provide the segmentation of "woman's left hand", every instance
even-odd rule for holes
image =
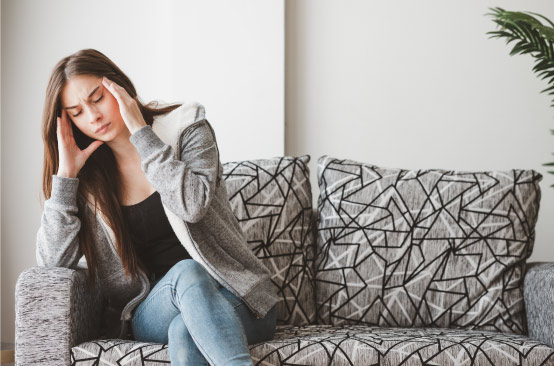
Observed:
[[[119,106],[120,112],[124,122],[128,128],[131,134],[132,134],[139,129],[147,125],[140,111],[137,101],[129,95],[125,89],[104,76],[102,82],[105,87],[114,97],[117,101]]]

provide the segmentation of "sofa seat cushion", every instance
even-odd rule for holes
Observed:
[[[482,331],[432,328],[384,328],[359,325],[346,325],[342,326],[320,325],[296,326],[278,326],[274,340],[250,346],[250,352],[255,365],[365,365],[531,365],[554,365],[554,348],[521,335]],[[81,344],[72,348],[71,355],[72,365],[100,365],[104,364],[125,365],[158,365],[169,362],[168,346],[164,344],[117,340],[100,340]]]
[[[431,328],[385,328],[360,325],[344,325],[340,326],[322,325],[299,327],[281,327],[272,341],[249,347],[251,354],[259,365],[375,365],[493,365],[554,365],[554,349],[522,335],[470,330]]]

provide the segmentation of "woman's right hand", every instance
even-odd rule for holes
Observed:
[[[57,134],[59,157],[59,167],[56,175],[64,177],[76,178],[78,173],[84,165],[86,161],[90,156],[99,146],[103,144],[103,141],[97,140],[91,143],[86,149],[82,150],[78,147],[74,138],[72,127],[67,115],[66,111],[62,109],[62,113],[61,117],[57,117]]]

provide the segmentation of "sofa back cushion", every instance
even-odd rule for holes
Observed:
[[[359,323],[383,326],[461,328],[520,333],[526,332],[522,285],[525,263],[533,248],[540,198],[539,182],[543,176],[532,170],[515,170],[499,172],[469,172],[434,169],[416,170],[384,168],[347,159],[338,160],[325,154],[318,159],[318,180],[319,184],[317,252],[314,265],[318,322],[325,324]]]
[[[281,299],[276,305],[278,324],[302,325],[315,322],[315,300],[312,269],[313,269],[314,241],[312,198],[308,169],[309,155],[303,155],[298,157],[279,157],[244,161],[228,162],[223,165],[225,183],[232,209],[246,237],[250,248],[272,273],[272,280],[278,289],[278,293]]]

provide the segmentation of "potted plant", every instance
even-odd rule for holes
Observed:
[[[506,38],[506,45],[513,41],[517,41],[510,53],[510,57],[516,54],[524,54],[528,53],[535,58],[536,63],[532,70],[544,79],[548,78],[549,87],[540,92],[546,92],[550,95],[554,95],[554,23],[542,15],[530,12],[517,12],[507,11],[501,8],[497,7],[495,8],[488,8],[493,12],[485,14],[494,17],[493,21],[499,25],[500,30],[488,32],[486,34],[492,34],[490,38]],[[545,166],[554,166],[554,162],[542,164]],[[538,18],[542,19],[548,23],[544,26]],[[547,171],[553,175],[554,171]],[[554,135],[554,129],[550,132]],[[554,102],[550,106],[554,106]],[[554,187],[553,183],[550,187]]]

